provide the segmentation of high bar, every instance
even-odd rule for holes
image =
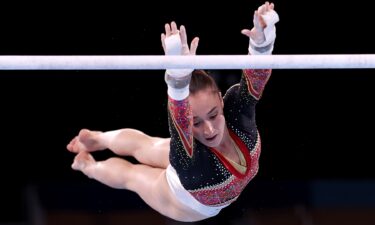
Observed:
[[[348,69],[375,68],[375,54],[326,54],[302,55],[207,55],[185,56],[147,55],[42,55],[0,55],[0,70],[152,70],[175,69],[242,69],[246,68],[259,69]]]

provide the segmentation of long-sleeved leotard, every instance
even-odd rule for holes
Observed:
[[[209,148],[193,138],[192,127],[192,112],[187,98],[178,102],[169,97],[168,102],[168,109],[169,127],[171,136],[170,157],[171,166],[175,169],[182,185],[193,197],[201,203],[208,206],[219,206],[228,204],[232,202],[237,198],[248,183],[256,174],[258,170],[258,162],[261,148],[260,143],[260,139],[255,120],[255,107],[271,74],[271,70],[255,70],[250,69],[243,70],[240,83],[233,86],[227,91],[224,97],[224,114],[229,132],[239,149],[239,157],[243,161],[242,165],[236,163],[228,159],[219,152],[213,148]]]

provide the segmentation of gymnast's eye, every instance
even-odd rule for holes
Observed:
[[[210,116],[209,118],[212,120],[216,118],[218,114],[216,112],[215,114]]]
[[[200,120],[196,120],[195,122],[194,120],[194,124],[193,122],[194,127],[198,127],[201,123],[201,121]]]

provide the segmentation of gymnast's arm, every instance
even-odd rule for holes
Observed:
[[[188,156],[192,156],[193,141],[192,126],[192,112],[188,101],[190,80],[193,69],[167,69],[165,75],[165,80],[168,87],[168,115],[171,138],[171,152],[182,147],[184,148]],[[165,32],[161,36],[162,45],[166,55],[195,55],[199,40],[197,37],[192,40],[190,48],[187,42],[187,38],[186,31],[184,26],[180,26],[178,30],[176,23],[172,22],[171,24],[165,24]]]
[[[245,29],[240,32],[245,35],[249,37],[249,54],[254,55],[268,55],[272,54],[273,49],[276,36],[276,30],[275,23],[279,22],[279,17],[274,8],[274,4],[267,2],[262,5],[256,10],[255,9],[253,20],[254,26],[251,30]],[[271,75],[271,69],[244,69],[242,73],[241,83],[240,81],[241,88],[246,88],[246,90],[257,102],[261,97],[264,89]]]

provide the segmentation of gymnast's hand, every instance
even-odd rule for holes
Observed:
[[[195,55],[198,46],[199,38],[197,37],[194,38],[191,43],[190,48],[187,42],[187,38],[185,26],[181,25],[179,31],[176,24],[174,21],[170,23],[172,24],[165,24],[165,33],[161,33],[161,40],[163,48],[165,55]]]
[[[254,26],[251,30],[245,29],[242,30],[241,33],[247,36],[253,40],[256,44],[261,44],[265,42],[266,40],[265,30],[267,26],[274,26],[275,23],[279,20],[278,16],[275,12],[274,9],[274,5],[273,3],[265,2],[265,4],[261,5],[254,13],[253,22]]]

